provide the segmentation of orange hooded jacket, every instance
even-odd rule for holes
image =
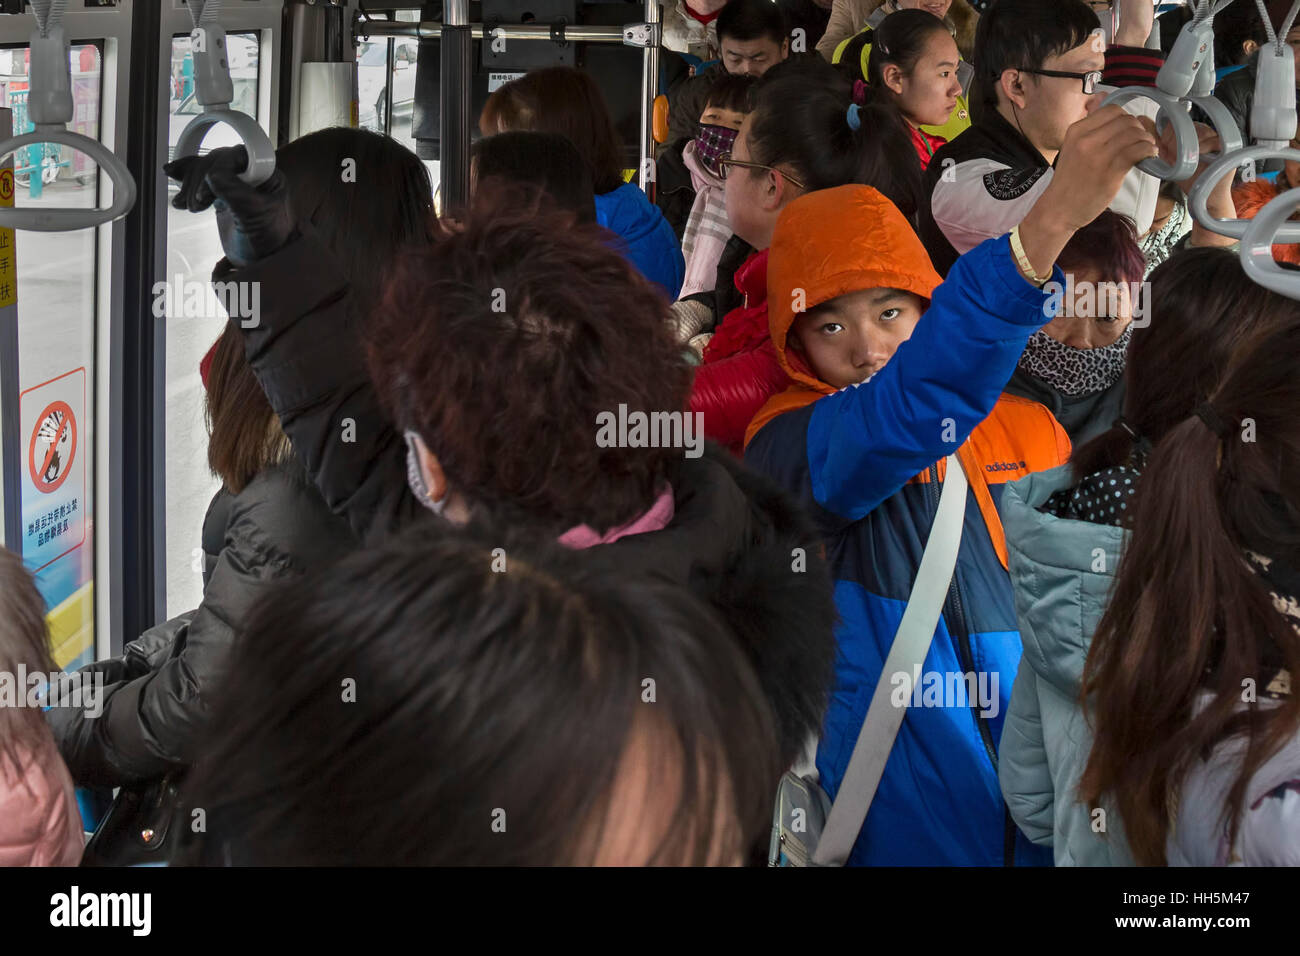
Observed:
[[[850,185],[808,193],[786,206],[775,228],[767,266],[769,329],[779,363],[792,382],[786,390],[770,398],[753,419],[745,434],[746,447],[762,427],[778,416],[834,393],[836,388],[818,379],[798,351],[786,347],[797,309],[803,311],[850,292],[885,287],[908,291],[929,301],[941,280],[919,239],[901,212],[873,187]],[[988,417],[956,452],[967,472],[1000,561],[1006,568],[1006,549],[1001,524],[988,487],[1065,463],[1070,455],[1070,439],[1048,409],[1036,402],[1004,394]],[[911,479],[914,483],[930,481],[928,470]],[[945,462],[938,464],[940,481],[945,476]]]

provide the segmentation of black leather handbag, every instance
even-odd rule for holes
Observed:
[[[155,782],[136,788],[121,787],[108,812],[85,847],[80,865],[118,867],[144,865],[173,865],[182,861],[198,845],[180,798],[181,772],[168,775]]]

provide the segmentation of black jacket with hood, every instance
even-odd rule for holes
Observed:
[[[821,556],[817,532],[805,514],[778,487],[740,465],[719,449],[707,445],[701,458],[684,460],[674,484],[675,516],[665,529],[626,537],[601,547],[631,573],[653,574],[689,587],[717,610],[747,650],[774,710],[784,759],[792,763],[820,728],[832,674],[835,614],[830,576]],[[243,329],[248,359],[284,429],[329,506],[348,519],[356,533],[373,542],[414,521],[427,521],[435,534],[441,521],[418,502],[408,485],[405,442],[382,409],[360,357],[357,330],[350,319],[349,288],[339,269],[329,267],[330,253],[313,235],[296,235],[276,254],[237,270],[224,259],[214,273],[214,281],[259,281],[262,299],[259,325]],[[341,422],[353,421],[355,442],[340,441]]]
[[[211,501],[203,524],[204,592],[198,609],[155,626],[127,645],[123,655],[90,665],[82,671],[104,671],[103,714],[91,718],[80,708],[55,707],[48,714],[64,760],[78,785],[113,787],[145,784],[194,764],[211,709],[212,692],[224,675],[237,631],[254,603],[277,578],[310,570],[357,546],[347,525],[331,513],[296,461],[292,459],[265,468],[236,496],[222,488]]]

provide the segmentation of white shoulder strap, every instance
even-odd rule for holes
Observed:
[[[869,810],[890,753],[906,713],[906,706],[894,707],[890,700],[893,686],[892,675],[899,673],[911,674],[924,663],[936,629],[955,566],[963,526],[968,481],[955,454],[947,458],[946,475],[935,518],[904,614],[886,659],[848,765],[813,857],[813,865],[842,866],[852,850]]]

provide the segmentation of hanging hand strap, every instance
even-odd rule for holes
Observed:
[[[123,217],[134,205],[137,193],[135,181],[124,163],[96,139],[68,130],[65,125],[73,118],[74,107],[71,89],[70,47],[61,24],[66,0],[31,0],[37,28],[30,38],[31,64],[28,98],[28,114],[35,130],[0,142],[0,160],[24,146],[39,144],[60,144],[90,156],[112,181],[114,202],[105,209],[33,207],[23,208],[0,208],[0,227],[36,231],[72,231],[96,226]],[[32,175],[40,176],[42,170],[36,169]]]
[[[234,89],[228,66],[226,33],[218,23],[222,0],[189,0],[188,5],[194,26],[191,39],[195,73],[195,97],[205,109],[186,126],[177,141],[174,158],[178,159],[197,154],[204,138],[211,127],[223,123],[235,130],[246,149],[249,163],[239,177],[249,185],[257,186],[269,179],[275,170],[275,150],[267,135],[253,117],[232,108]]]
[[[812,860],[815,866],[842,866],[850,853],[868,813],[889,756],[906,714],[906,705],[895,707],[890,700],[895,673],[911,674],[924,663],[937,626],[955,566],[963,526],[968,480],[956,455],[947,458],[945,478],[937,512],[904,614],[881,672],[855,746]]]

